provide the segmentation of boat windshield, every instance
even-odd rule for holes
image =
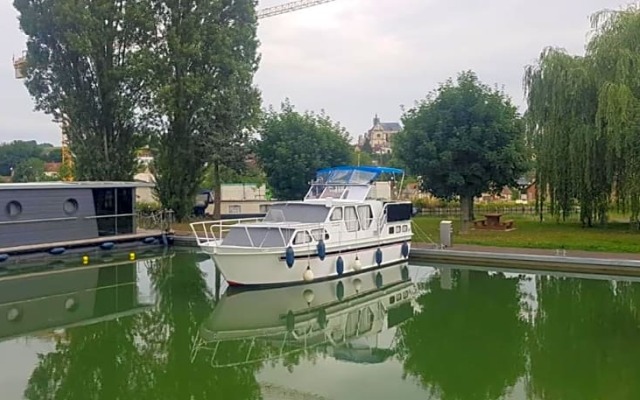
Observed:
[[[364,200],[367,196],[374,181],[382,174],[405,174],[402,170],[393,168],[360,166],[356,167],[343,166],[339,167],[323,169],[317,172],[316,180],[311,183],[311,187],[304,199],[334,198],[356,200]]]

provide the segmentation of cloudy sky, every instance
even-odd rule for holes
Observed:
[[[604,8],[620,8],[629,2],[614,0],[456,0],[336,0],[330,3],[295,12],[261,20],[258,34],[261,42],[262,63],[255,80],[263,94],[264,106],[278,105],[287,96],[299,110],[325,111],[349,130],[354,138],[368,129],[376,112],[383,121],[397,121],[401,117],[400,105],[409,107],[444,80],[462,70],[471,69],[477,72],[482,82],[501,85],[519,107],[523,105],[522,78],[524,66],[535,61],[543,47],[551,45],[562,47],[574,53],[582,53],[589,28],[589,14]],[[19,55],[24,46],[25,39],[18,26],[17,15],[10,0],[0,0],[0,60],[6,60],[0,63],[0,142],[18,139],[32,139],[60,144],[59,127],[51,122],[49,116],[33,111],[33,103],[21,81],[13,78],[12,55]],[[264,8],[287,2],[289,0],[260,0],[259,8]]]

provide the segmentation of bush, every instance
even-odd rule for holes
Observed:
[[[162,210],[160,203],[156,202],[137,202],[136,205],[137,212],[144,215],[148,215],[159,211]]]

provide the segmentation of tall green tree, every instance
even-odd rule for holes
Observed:
[[[173,210],[178,219],[186,218],[192,210],[194,198],[208,165],[218,168],[241,157],[244,142],[259,109],[259,93],[251,83],[259,61],[257,50],[255,0],[193,0],[189,1],[171,0],[158,0],[154,1],[155,23],[160,33],[147,58],[152,75],[152,93],[147,100],[149,115],[155,121],[154,162],[153,170],[156,177],[158,197],[164,206]]]
[[[299,199],[303,198],[309,187],[309,183],[315,176],[316,171],[321,168],[349,164],[353,159],[354,150],[349,141],[349,136],[346,130],[323,113],[319,115],[311,112],[298,113],[287,99],[281,106],[281,112],[271,109],[266,113],[260,132],[261,138],[256,147],[261,162],[274,196],[279,200]]]
[[[394,152],[414,175],[422,176],[423,189],[440,198],[449,199],[455,196],[460,196],[462,212],[463,230],[467,229],[473,217],[473,199],[487,191],[499,191],[506,185],[515,186],[516,180],[528,169],[523,137],[523,125],[515,107],[504,94],[481,83],[472,71],[459,73],[456,83],[451,78],[415,107],[407,111],[402,117],[404,128],[394,141]]]
[[[37,110],[43,111],[65,126],[71,151],[75,156],[76,179],[131,180],[136,167],[135,150],[140,143],[141,123],[136,112],[147,76],[146,71],[141,70],[138,56],[155,32],[148,2],[121,0],[97,0],[89,2],[80,2],[73,0],[14,0],[14,6],[20,14],[20,27],[27,36],[27,48],[26,87],[35,100]]]
[[[598,12],[592,16],[593,35],[587,45],[585,56],[573,56],[560,49],[549,48],[543,51],[537,63],[527,67],[524,79],[528,105],[528,133],[534,146],[537,163],[537,176],[542,202],[548,197],[552,211],[558,216],[566,216],[575,202],[579,203],[582,222],[590,227],[594,220],[605,224],[610,205],[615,200],[622,210],[630,212],[630,220],[636,227],[640,227],[640,137],[636,134],[640,121],[640,73],[635,66],[640,62],[640,42],[636,39],[640,33],[640,11],[636,5],[623,10]]]

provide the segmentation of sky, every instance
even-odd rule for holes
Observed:
[[[582,54],[590,30],[589,15],[604,8],[617,9],[629,3],[616,0],[456,0],[336,0],[329,3],[274,17],[261,19],[258,33],[262,63],[254,81],[262,93],[264,107],[271,105],[277,108],[288,97],[297,110],[324,111],[348,130],[354,139],[370,128],[375,114],[384,122],[399,122],[403,107],[410,108],[440,83],[464,70],[474,70],[484,83],[502,88],[524,112],[524,101],[522,86],[524,68],[535,61],[546,46],[561,47],[574,54]],[[11,0],[0,0],[0,61],[0,107],[0,142],[34,139],[60,145],[60,129],[48,115],[34,111],[34,104],[22,81],[14,78],[12,57],[20,55],[25,43]],[[264,8],[284,3],[290,0],[260,0],[258,8]]]

